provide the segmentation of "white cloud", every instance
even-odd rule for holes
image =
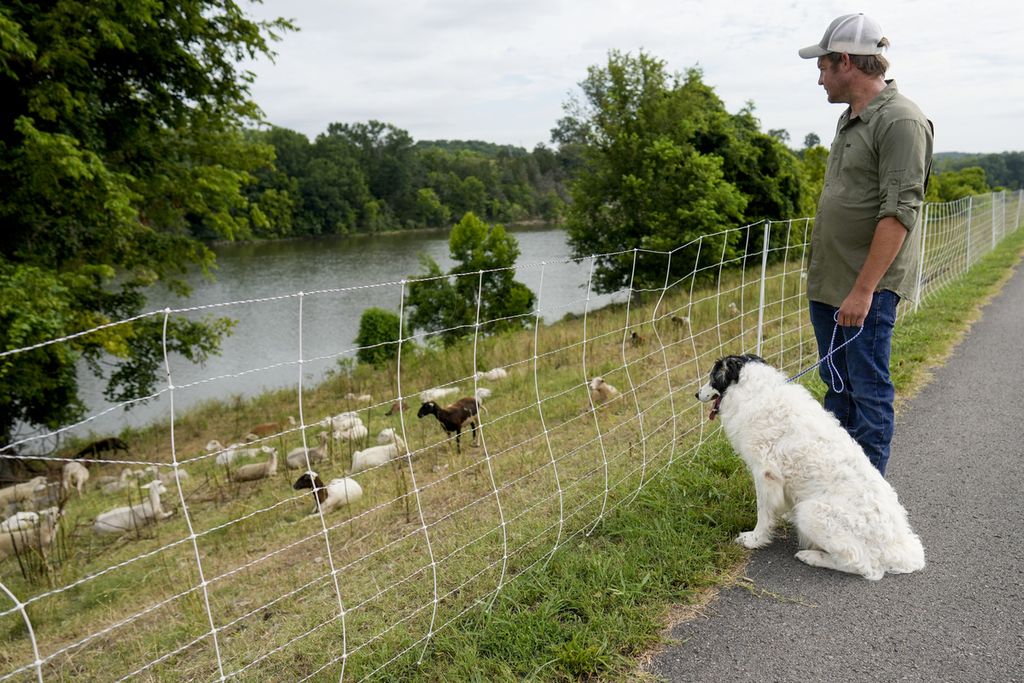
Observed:
[[[795,144],[811,131],[828,141],[842,108],[826,103],[813,63],[797,58],[797,48],[816,42],[832,17],[852,10],[840,3],[762,2],[743,0],[716,4],[686,0],[594,0],[590,2],[560,0],[421,0],[414,2],[387,0],[361,4],[313,0],[268,0],[249,9],[253,17],[292,17],[302,30],[276,44],[277,64],[264,60],[248,66],[258,74],[252,92],[270,122],[315,136],[331,122],[386,121],[406,130],[416,139],[479,139],[528,147],[547,142],[568,95],[586,75],[587,67],[605,63],[609,49],[635,53],[642,48],[678,72],[699,64],[706,79],[733,112],[752,100],[764,128],[786,128]],[[1018,102],[1024,90],[1024,13],[1014,1],[982,0],[967,4],[950,0],[902,2],[867,0],[860,9],[879,19],[893,43],[889,57],[901,90],[920,105],[936,124],[936,149],[985,152],[1024,149]]]

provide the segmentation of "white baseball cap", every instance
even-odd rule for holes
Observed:
[[[885,48],[878,45],[883,38],[882,29],[878,22],[862,13],[841,16],[832,21],[819,43],[799,50],[799,56],[805,59],[817,58],[832,52],[856,55],[874,55],[883,53]]]

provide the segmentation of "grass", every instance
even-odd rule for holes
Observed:
[[[135,673],[144,680],[212,679],[222,669],[248,680],[336,680],[343,662],[348,679],[488,680],[622,678],[632,675],[637,657],[657,643],[668,606],[696,600],[735,572],[745,555],[730,540],[753,521],[753,492],[742,464],[706,423],[692,395],[712,359],[723,353],[755,347],[760,262],[723,276],[718,293],[702,290],[699,281],[681,281],[661,301],[651,298],[594,312],[584,321],[578,318],[489,338],[445,352],[404,353],[401,367],[402,395],[455,381],[469,394],[475,367],[508,366],[511,378],[494,384],[478,448],[456,454],[433,419],[381,416],[396,395],[398,368],[347,368],[301,396],[305,423],[353,407],[340,398],[350,391],[374,393],[380,403],[360,410],[373,435],[387,425],[407,434],[413,457],[358,475],[365,498],[328,518],[308,517],[313,498],[290,489],[296,471],[251,484],[231,484],[202,447],[208,440],[235,441],[252,425],[297,414],[295,391],[270,392],[253,400],[230,399],[203,406],[175,419],[174,454],[189,476],[180,501],[174,486],[165,500],[178,512],[167,522],[121,538],[97,537],[88,528],[93,516],[121,501],[95,491],[69,502],[66,538],[43,572],[24,577],[12,559],[0,564],[2,580],[28,607],[48,678],[110,679]],[[930,366],[944,357],[1016,259],[1023,240],[1019,233],[900,324],[894,344],[894,375],[901,399],[921,385]],[[795,253],[771,267],[761,355],[792,373],[814,361]],[[22,615],[12,612],[0,618],[0,663],[5,673],[33,660]],[[126,433],[135,460],[171,463],[167,424]],[[601,373],[624,397],[590,413],[585,379]],[[305,440],[315,445],[316,425],[266,439],[283,453]],[[344,472],[352,451],[342,444],[318,470],[325,480]],[[636,329],[648,340],[642,347],[624,343],[624,333]],[[692,333],[670,323],[672,314],[690,315]],[[200,557],[206,585],[201,585],[195,557]],[[210,613],[218,630],[216,643],[210,634]],[[117,472],[114,463],[92,473]]]

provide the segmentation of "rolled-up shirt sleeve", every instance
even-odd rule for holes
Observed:
[[[894,217],[910,232],[916,226],[924,199],[931,145],[931,131],[919,121],[911,119],[899,119],[891,123],[881,137],[878,157],[879,169],[878,173],[880,205],[877,218]]]

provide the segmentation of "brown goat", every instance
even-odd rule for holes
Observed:
[[[461,452],[460,443],[461,429],[468,423],[471,428],[473,441],[472,445],[477,446],[476,430],[478,425],[478,405],[476,399],[471,397],[464,397],[444,408],[440,408],[434,401],[428,401],[422,404],[416,417],[421,418],[429,414],[435,415],[447,434],[455,433],[457,452]]]

